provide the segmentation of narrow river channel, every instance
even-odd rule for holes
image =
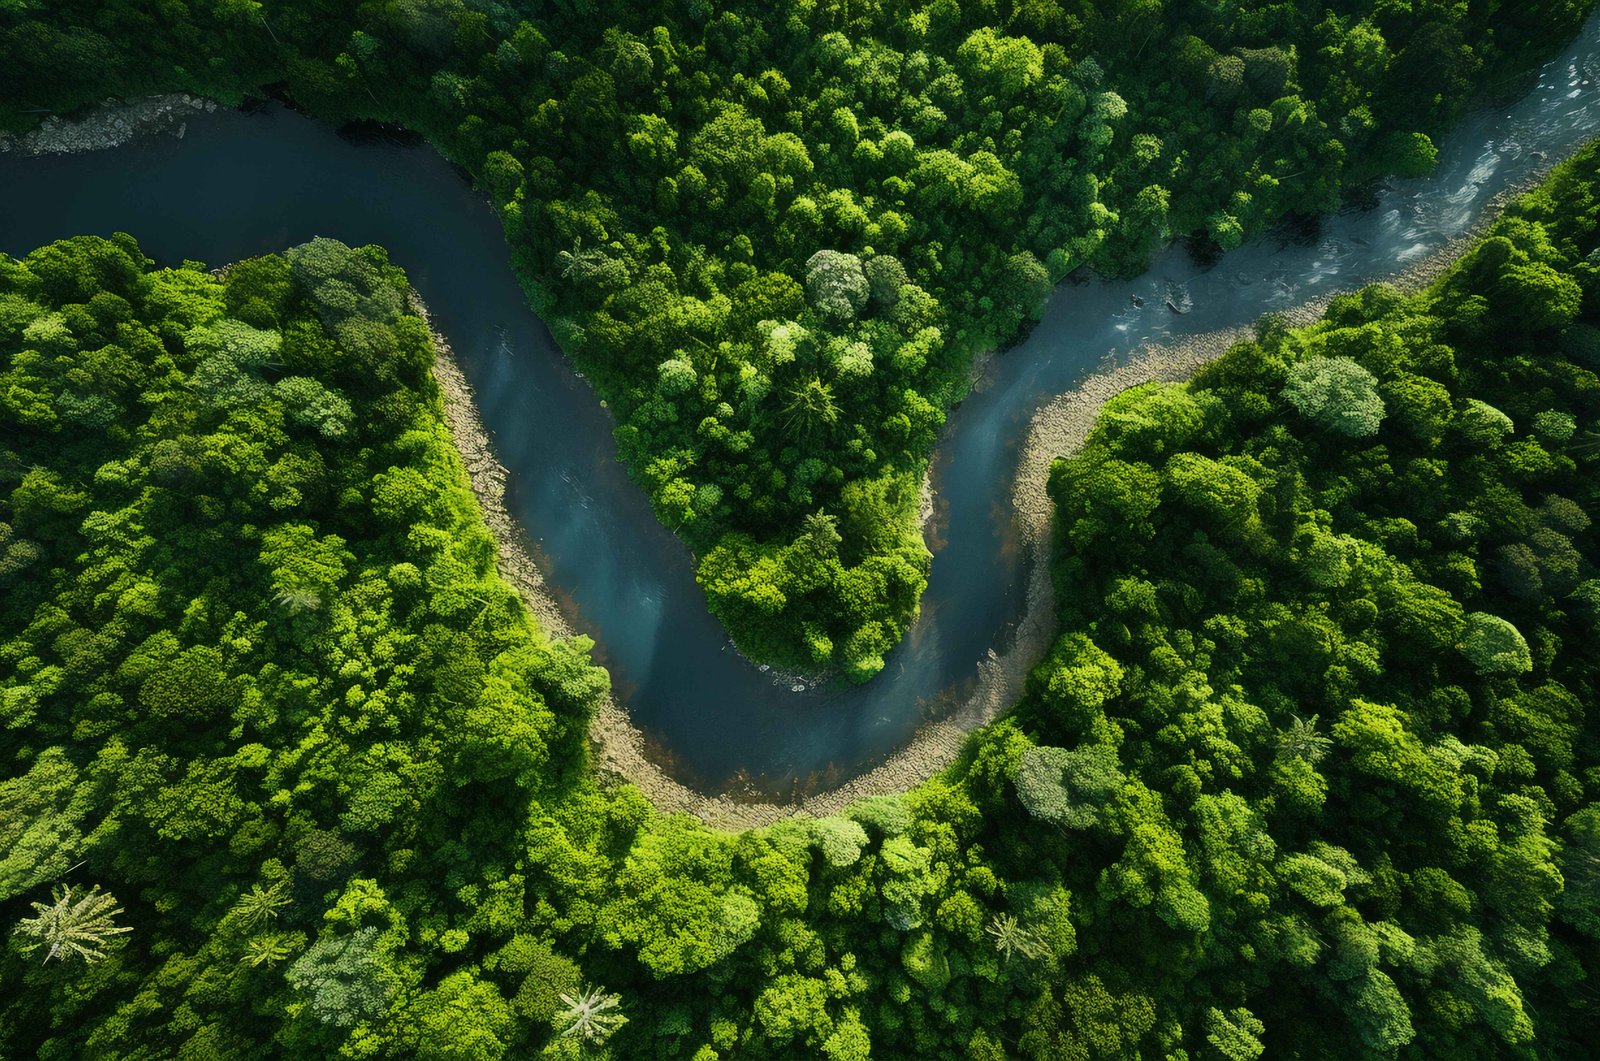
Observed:
[[[1123,358],[1141,346],[1249,323],[1261,315],[1396,273],[1468,231],[1493,198],[1600,133],[1600,23],[1598,16],[1517,104],[1473,115],[1445,140],[1433,175],[1384,187],[1374,208],[1328,218],[1311,239],[1262,238],[1202,269],[1175,247],[1136,281],[1063,285],[1029,339],[997,360],[987,385],[956,409],[935,461],[939,506],[932,537],[938,544],[920,619],[877,679],[860,688],[795,690],[740,659],[705,606],[687,549],[660,524],[616,457],[609,417],[530,310],[512,273],[497,219],[454,169],[428,147],[360,142],[275,105],[252,113],[220,111],[189,120],[184,137],[152,137],[98,153],[33,159],[0,156],[0,250],[16,255],[68,234],[131,232],[160,263],[196,259],[215,265],[297,244],[317,235],[385,246],[425,298],[479,396],[481,416],[509,473],[507,507],[526,529],[576,628],[593,636],[619,698],[670,774],[711,791],[737,779],[774,794],[837,782],[888,756],[975,679],[980,660],[1011,637],[1024,602],[1010,501],[1018,447],[1036,410],[1110,357]]]

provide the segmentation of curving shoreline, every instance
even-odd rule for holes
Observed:
[[[1025,609],[1010,643],[980,663],[977,684],[947,716],[919,728],[913,739],[882,763],[836,787],[789,804],[759,803],[697,793],[671,778],[645,754],[643,736],[620,707],[609,701],[596,718],[590,735],[600,749],[600,765],[637,786],[661,811],[690,813],[720,828],[750,828],[796,815],[821,816],[838,813],[859,799],[904,791],[956,763],[971,732],[1006,715],[1022,695],[1027,676],[1052,645],[1056,634],[1055,601],[1049,566],[1054,514],[1046,488],[1053,459],[1075,453],[1084,444],[1104,404],[1123,391],[1149,382],[1181,382],[1255,332],[1252,324],[1203,334],[1170,343],[1146,345],[1121,364],[1108,364],[1039,409],[1029,422],[1012,488],[1012,503],[1026,571]],[[1425,289],[1451,267],[1498,218],[1507,203],[1542,179],[1560,160],[1547,160],[1537,173],[1492,198],[1468,232],[1382,282],[1409,294]],[[1361,286],[1324,293],[1281,314],[1296,326],[1321,319],[1330,300]],[[995,354],[986,354],[974,363],[983,367]]]
[[[1011,493],[1026,578],[1024,611],[1009,644],[980,661],[976,686],[944,717],[919,727],[913,739],[878,765],[833,788],[785,804],[697,792],[670,776],[648,753],[646,738],[612,696],[606,695],[590,725],[596,772],[635,785],[661,812],[688,814],[715,828],[734,831],[764,826],[789,817],[835,815],[862,798],[905,791],[956,763],[971,732],[1006,715],[1021,697],[1029,673],[1048,650],[1056,632],[1054,592],[1048,564],[1053,530],[1053,511],[1046,487],[1053,459],[1073,454],[1084,444],[1104,404],[1122,391],[1151,382],[1181,382],[1254,332],[1255,323],[1141,348],[1123,364],[1109,364],[1040,408],[1029,421]],[[443,335],[433,332],[438,353],[434,374],[443,392],[445,415],[487,523],[497,540],[499,567],[550,636],[572,637],[573,628],[525,545],[525,530],[504,510],[505,468],[493,457],[492,443],[480,421],[473,393]],[[1554,166],[1552,161],[1536,176],[1495,197],[1469,232],[1383,282],[1410,294],[1422,290],[1443,274],[1501,213],[1504,205]],[[1341,290],[1321,295],[1282,313],[1295,326],[1315,322]],[[933,515],[932,460],[923,481],[922,513],[925,528]],[[426,309],[414,295],[414,309],[427,320]],[[996,354],[981,355],[974,365],[985,366]]]
[[[1006,577],[1005,583],[1026,594],[1024,618],[1004,644],[986,653],[982,645],[996,640],[995,626],[984,623],[985,639],[956,658],[945,645],[935,656],[967,660],[954,684],[932,684],[921,702],[938,704],[940,719],[903,730],[901,747],[886,746],[878,762],[831,789],[793,800],[767,795],[709,796],[674,780],[667,772],[672,763],[653,747],[617,702],[602,704],[592,728],[597,773],[635,783],[664,811],[688,813],[725,829],[759,825],[797,813],[828,814],[863,796],[906,789],[956,761],[971,729],[1005,714],[1019,696],[1030,669],[1054,639],[1055,621],[1048,566],[1051,514],[1045,488],[1050,458],[1074,450],[1088,433],[1103,401],[1122,389],[1150,379],[1180,379],[1224,351],[1232,341],[1251,332],[1247,325],[1161,346],[1140,347],[1126,363],[1078,378],[1059,371],[1042,396],[1076,381],[1076,387],[1043,403],[1018,431],[1016,419],[1005,424],[1003,436],[1020,446],[1020,459],[972,466],[987,469],[977,481],[992,483],[982,502],[997,501],[1001,520],[1008,518],[1026,565],[1023,586]],[[447,419],[485,517],[500,546],[499,565],[552,636],[571,635],[574,603],[542,574],[559,558],[542,558],[523,525],[505,511],[506,470],[499,464],[469,387],[441,338],[438,379],[445,396]],[[1472,233],[1388,279],[1404,287],[1422,285],[1445,267],[1496,212],[1504,194],[1482,209]],[[938,534],[951,516],[950,497],[965,497],[952,477],[937,486],[945,497],[929,533]],[[957,433],[947,426],[939,461],[929,462],[936,479],[949,471]],[[1288,314],[1293,321],[1314,318],[1330,295],[1301,303]],[[993,374],[1000,362],[991,352],[974,360],[975,372]],[[1393,265],[1393,251],[1368,263],[1368,275]],[[1084,364],[1101,342],[1093,330],[1077,363]],[[955,514],[958,521],[978,510],[969,503]],[[991,433],[1002,429],[992,418],[981,421]],[[249,254],[219,254],[222,261]]]
[[[971,730],[1001,716],[1014,703],[1027,672],[1048,645],[1053,622],[1046,599],[1041,621],[1023,624],[1032,630],[1003,655],[994,653],[981,665],[978,686],[950,716],[920,728],[913,740],[885,762],[829,790],[787,804],[700,793],[671,777],[648,753],[645,735],[633,724],[626,710],[608,693],[599,704],[589,729],[596,773],[634,785],[662,812],[691,815],[716,828],[732,831],[761,827],[798,814],[819,817],[837,813],[864,797],[904,791],[955,762]],[[437,349],[433,373],[441,392],[443,414],[484,519],[497,543],[497,567],[516,589],[546,635],[563,639],[576,634],[561,605],[532,556],[523,529],[504,507],[507,471],[494,455],[492,442],[480,419],[476,399],[447,339],[433,326],[426,306],[413,290],[410,309],[427,323]],[[1048,571],[1033,580],[1049,588]],[[931,514],[931,484],[927,507]]]

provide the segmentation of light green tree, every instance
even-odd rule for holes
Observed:
[[[1026,958],[1037,959],[1045,953],[1047,948],[1034,932],[1009,913],[998,913],[992,917],[984,930],[993,939],[996,950],[1002,955],[1003,961],[1009,962],[1013,956],[1019,954]]]
[[[1289,726],[1278,734],[1276,757],[1280,759],[1298,759],[1314,765],[1325,757],[1332,744],[1331,739],[1317,731],[1318,716],[1314,713],[1308,720],[1297,715],[1292,716]]]
[[[106,948],[114,937],[133,931],[130,927],[116,925],[114,917],[123,912],[112,894],[103,892],[97,884],[84,893],[70,885],[59,885],[53,890],[51,904],[33,902],[35,917],[23,919],[15,929],[16,934],[24,938],[21,948],[28,955],[45,948],[45,963],[55,958],[77,959],[90,963],[106,958]]]
[[[246,944],[245,954],[240,959],[241,963],[254,967],[271,967],[284,960],[292,953],[294,937],[288,934],[270,933],[251,938]]]
[[[291,903],[282,879],[265,888],[259,883],[253,884],[251,890],[239,899],[236,908],[243,926],[248,930],[257,930],[275,921],[280,911]]]
[[[1303,415],[1324,429],[1350,437],[1366,437],[1377,433],[1386,410],[1373,374],[1349,358],[1335,357],[1313,357],[1295,364],[1289,371],[1288,382],[1283,392],[1285,399]]]
[[[380,952],[380,934],[378,928],[369,926],[348,934],[326,934],[288,968],[286,977],[290,985],[307,999],[311,1013],[320,1021],[338,1027],[348,1027],[383,1016],[399,987],[398,979]]]
[[[836,517],[820,510],[803,518],[801,537],[811,552],[820,559],[831,559],[837,555],[842,538],[838,531]]]
[[[53,878],[65,875],[83,847],[82,825],[90,804],[89,787],[79,785],[79,773],[62,747],[43,750],[24,774],[0,782],[0,901],[8,900]]]
[[[806,292],[808,301],[819,316],[833,323],[847,323],[855,318],[865,306],[870,293],[870,285],[859,258],[852,254],[831,250],[819,250],[808,259],[806,269]]]
[[[789,391],[783,413],[783,422],[785,427],[807,437],[838,421],[839,411],[831,385],[819,378],[814,377]]]
[[[559,996],[564,1007],[554,1018],[553,1024],[559,1037],[573,1038],[585,1045],[598,1047],[605,1044],[629,1019],[621,1012],[621,999],[619,995],[606,993],[603,987],[596,986],[578,991],[576,995],[564,993]]]
[[[1014,776],[1019,799],[1034,817],[1073,829],[1091,828],[1100,820],[1101,810],[1123,780],[1115,750],[1107,745],[1093,745],[1073,750],[1044,746],[1029,747],[1022,755]]]
[[[1466,626],[1459,648],[1481,675],[1523,673],[1532,670],[1532,656],[1526,641],[1514,625],[1502,618],[1483,612],[1473,612],[1465,616]]]
[[[1208,1010],[1206,1020],[1206,1041],[1220,1056],[1228,1061],[1253,1061],[1264,1053],[1265,1048],[1258,1037],[1265,1032],[1265,1025],[1247,1009],[1242,1007],[1226,1012],[1214,1007]]]

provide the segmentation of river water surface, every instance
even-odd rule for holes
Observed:
[[[499,224],[482,198],[431,148],[355,141],[280,107],[192,117],[183,138],[148,138],[98,153],[34,159],[0,156],[0,250],[16,255],[69,234],[131,232],[150,256],[168,265],[192,258],[214,265],[288,247],[319,235],[385,246],[425,299],[478,395],[481,415],[509,475],[506,504],[536,545],[548,581],[563,599],[576,628],[593,636],[622,703],[668,772],[705,790],[742,782],[775,794],[836,782],[884,759],[976,678],[979,661],[1010,638],[1025,602],[1010,499],[1018,447],[1036,410],[1110,357],[1123,358],[1142,345],[1247,324],[1263,314],[1394,274],[1467,232],[1493,198],[1600,133],[1600,20],[1598,16],[1516,105],[1472,115],[1444,141],[1434,174],[1383,188],[1375,208],[1328,218],[1311,240],[1259,239],[1202,268],[1175,247],[1134,282],[1067,284],[1056,291],[1030,338],[998,359],[988,385],[955,410],[934,464],[939,513],[932,534],[937,546],[921,616],[879,677],[861,688],[794,690],[736,655],[694,581],[691,554],[660,524],[616,457],[609,417],[528,307],[511,269]]]

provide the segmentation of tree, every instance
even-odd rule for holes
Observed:
[[[283,403],[286,417],[293,423],[314,430],[324,439],[341,439],[349,431],[353,415],[352,408],[346,398],[313,379],[301,376],[291,376],[280,380],[272,386],[274,395]]]
[[[80,785],[79,773],[63,748],[50,747],[41,752],[25,773],[0,782],[0,901],[8,900],[54,877],[67,874],[83,845],[82,823],[90,805],[90,788]]]
[[[1373,968],[1353,983],[1351,1016],[1364,1044],[1373,1051],[1391,1052],[1415,1039],[1415,1032],[1409,1008],[1394,981],[1382,970]]]
[[[258,883],[253,884],[250,891],[241,897],[235,907],[242,925],[248,930],[263,928],[276,920],[279,914],[291,901],[286,892],[286,880],[280,879],[265,889]]]
[[[419,1056],[440,1061],[493,1061],[504,1056],[516,1022],[510,1007],[493,985],[480,978],[471,970],[464,970],[447,976],[434,990],[426,992],[412,1004],[409,1011],[418,1024]]]
[[[1003,961],[1009,963],[1014,954],[1020,954],[1025,958],[1036,959],[1044,955],[1046,949],[1035,933],[1021,924],[1015,916],[1008,913],[998,913],[991,918],[985,930],[992,938],[997,951],[1002,955]]]
[[[574,1039],[585,1045],[601,1047],[629,1020],[621,1011],[621,999],[619,995],[606,993],[602,987],[596,986],[571,994],[561,994],[560,999],[565,1008],[557,1014],[552,1023],[559,1037]]]
[[[1280,759],[1298,759],[1314,766],[1323,759],[1332,745],[1331,739],[1317,731],[1318,716],[1314,714],[1307,720],[1297,715],[1292,716],[1289,726],[1279,732],[1276,755]]]
[[[1297,363],[1290,368],[1284,396],[1300,413],[1324,429],[1353,438],[1366,437],[1377,433],[1385,412],[1384,403],[1378,392],[1376,376],[1352,360],[1342,357],[1314,357]]]
[[[1352,886],[1370,882],[1371,876],[1360,868],[1354,857],[1343,848],[1318,841],[1311,844],[1307,851],[1290,853],[1278,861],[1277,876],[1288,888],[1313,905],[1325,908],[1337,907],[1343,902],[1345,891]]]
[[[1515,428],[1513,421],[1505,413],[1484,401],[1473,397],[1457,416],[1456,422],[1459,429],[1470,442],[1484,448],[1491,448],[1499,445],[1503,439],[1511,434]]]
[[[806,266],[806,295],[811,307],[826,321],[836,325],[851,322],[866,305],[871,289],[860,259],[852,254],[830,250],[819,250],[808,259]]]
[[[802,524],[802,540],[806,542],[808,548],[818,559],[832,559],[837,555],[842,539],[837,528],[837,518],[820,510],[805,517]]]
[[[246,944],[245,954],[240,959],[241,963],[254,967],[265,967],[270,968],[287,958],[293,952],[295,937],[289,934],[275,933],[268,933],[252,937]]]
[[[892,313],[898,304],[902,291],[909,282],[908,274],[903,264],[896,258],[890,255],[881,254],[868,259],[864,266],[864,272],[868,280],[872,300],[881,312]]]
[[[1002,36],[989,27],[983,27],[970,34],[957,50],[957,59],[966,69],[968,76],[976,83],[1004,100],[1009,100],[1038,84],[1044,76],[1043,59],[1040,49],[1029,38]]]
[[[1126,672],[1117,659],[1080,631],[1062,635],[1055,643],[1045,664],[1036,670],[1034,680],[1040,684],[1040,694],[1045,704],[1061,717],[1062,721],[1080,733],[1091,732],[1097,719],[1103,716],[1106,705],[1120,694]]]
[[[837,422],[839,417],[839,408],[835,402],[832,385],[819,378],[813,377],[789,391],[782,418],[786,427],[798,433],[801,437],[808,438]]]
[[[1249,1009],[1241,1007],[1228,1012],[1212,1007],[1206,1013],[1206,1041],[1225,1061],[1253,1061],[1264,1053],[1265,1048],[1258,1037],[1266,1031],[1265,1026]]]
[[[86,892],[78,891],[71,885],[57,885],[52,891],[52,903],[32,902],[36,916],[21,920],[13,931],[24,939],[21,950],[29,956],[44,947],[44,962],[60,957],[64,960],[77,959],[89,964],[104,959],[113,937],[131,932],[131,927],[116,925],[114,919],[122,910],[113,895],[101,892],[98,884]]]
[[[1019,799],[1033,816],[1072,829],[1088,829],[1099,822],[1101,809],[1123,780],[1115,750],[1105,745],[1091,745],[1072,750],[1042,746],[1029,747],[1022,755],[1014,777]]]
[[[311,1013],[320,1021],[338,1027],[348,1027],[383,1016],[399,988],[399,981],[381,950],[379,929],[368,925],[348,934],[326,933],[289,967],[285,975],[290,985],[306,999]]]
[[[1481,675],[1526,673],[1532,669],[1532,656],[1526,641],[1514,625],[1502,618],[1483,612],[1473,612],[1465,617],[1466,627],[1458,647]]]
[[[844,868],[854,865],[859,861],[868,842],[866,831],[858,822],[839,817],[826,817],[809,822],[809,837],[829,865],[836,868]]]
[[[1560,853],[1561,870],[1566,883],[1559,903],[1563,919],[1593,939],[1600,940],[1600,804],[1591,804],[1567,818],[1564,828],[1566,842]]]
[[[238,321],[223,320],[191,330],[187,338],[188,346],[202,356],[190,378],[190,384],[210,405],[223,410],[234,410],[258,403],[269,390],[260,377],[262,369],[278,357],[282,339],[278,333],[255,328]]]

